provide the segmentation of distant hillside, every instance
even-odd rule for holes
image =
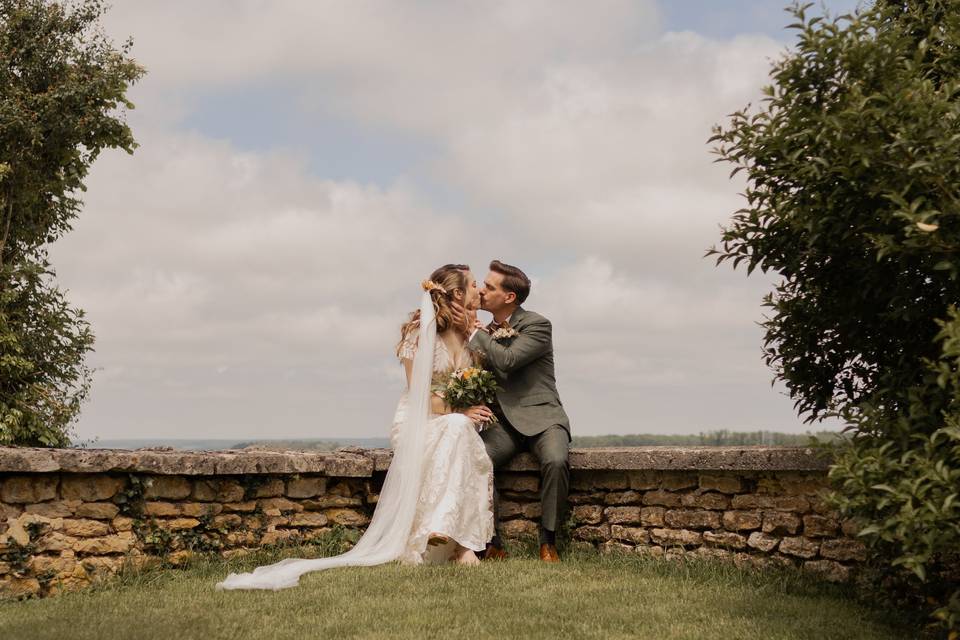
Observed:
[[[718,430],[696,434],[637,434],[631,435],[573,436],[572,446],[582,448],[640,446],[738,446],[761,445],[794,446],[806,446],[815,441],[822,442],[833,442],[844,436],[836,432],[824,431],[813,433],[795,434],[767,431],[739,432],[724,430]]]

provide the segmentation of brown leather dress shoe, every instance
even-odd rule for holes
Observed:
[[[492,544],[487,544],[486,548],[481,557],[482,560],[505,560],[509,555],[501,548],[497,547]]]
[[[554,545],[543,543],[540,547],[539,557],[542,561],[555,563],[560,562],[559,556],[556,548]]]

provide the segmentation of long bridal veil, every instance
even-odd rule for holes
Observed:
[[[393,458],[389,468],[372,518],[364,534],[352,549],[339,556],[316,559],[287,559],[271,565],[258,567],[252,573],[232,574],[216,585],[218,589],[281,589],[296,586],[301,575],[308,572],[343,566],[370,566],[390,562],[400,557],[412,527],[422,479],[426,427],[428,422],[430,393],[436,337],[436,321],[432,299],[429,292],[425,292],[421,300],[418,347],[414,359],[408,395],[408,411],[399,432]]]

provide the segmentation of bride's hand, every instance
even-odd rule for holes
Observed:
[[[483,424],[494,421],[495,417],[492,411],[486,405],[476,405],[478,406],[473,406],[463,411],[463,414],[467,416],[474,424]]]

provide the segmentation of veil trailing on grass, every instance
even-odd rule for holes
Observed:
[[[388,470],[371,522],[363,535],[353,548],[339,556],[316,559],[287,559],[274,564],[258,567],[252,573],[232,574],[216,585],[218,589],[269,589],[276,590],[296,586],[301,575],[309,572],[344,566],[369,566],[387,563],[399,558],[404,549],[412,528],[421,485],[424,460],[425,436],[429,415],[434,352],[437,337],[435,313],[430,293],[425,291],[421,301],[418,346],[414,359],[408,395],[408,410],[399,432],[392,462]]]

